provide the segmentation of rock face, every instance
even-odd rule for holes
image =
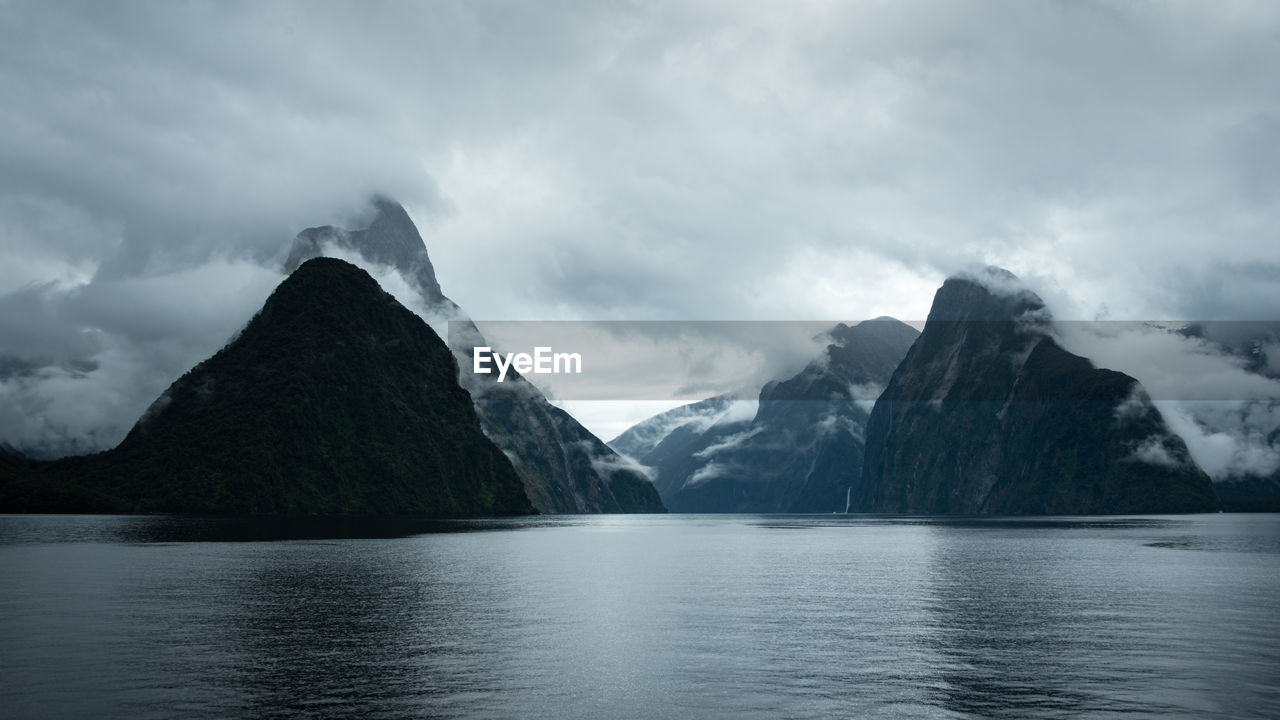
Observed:
[[[375,217],[367,229],[345,230],[327,226],[305,230],[296,237],[286,267],[323,254],[330,246],[357,254],[371,262],[394,267],[419,292],[426,308],[451,324],[448,341],[464,371],[458,379],[471,394],[485,434],[504,451],[518,473],[534,506],[542,513],[644,513],[665,511],[660,498],[649,479],[565,412],[551,404],[536,387],[512,370],[500,384],[493,375],[477,375],[468,371],[473,346],[490,345],[462,310],[441,291],[423,239],[402,206],[386,197],[374,199]]]
[[[0,508],[18,510],[264,513],[495,515],[534,512],[516,472],[502,452],[484,436],[468,395],[457,383],[457,368],[450,349],[428,325],[382,290],[366,272],[341,260],[315,259],[304,263],[273,292],[259,313],[233,342],[170,385],[116,449],[40,465],[25,463],[26,479],[7,482],[0,494]]]
[[[761,391],[753,414],[744,414],[740,405],[720,396],[651,419],[618,437],[619,444],[645,448],[643,440],[676,423],[680,423],[636,459],[658,471],[655,482],[667,506],[674,512],[791,513],[819,513],[844,512],[860,476],[868,409],[918,334],[913,328],[891,318],[879,318],[852,326],[838,325],[830,333],[830,343],[821,357],[792,378],[767,384]]]
[[[1182,439],[1171,432],[1136,380],[1120,372],[1094,368],[1089,361],[1063,350],[1050,335],[1049,317],[1043,302],[1005,271],[991,268],[977,276],[949,278],[936,295],[926,326],[874,406],[868,426],[862,484],[853,493],[852,510],[862,512],[931,513],[1088,514],[1197,512],[1218,510],[1220,503],[1206,474],[1193,462]]]

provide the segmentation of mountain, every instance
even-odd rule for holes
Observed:
[[[730,408],[737,401],[732,394],[723,394],[677,407],[651,417],[632,426],[607,443],[614,450],[628,457],[639,458],[647,454],[675,430],[686,426],[695,427],[704,430],[717,422]]]
[[[468,394],[459,385],[453,353],[432,329],[383,290],[365,271],[339,260],[316,259],[302,264],[277,289],[236,339],[173,383],[116,448],[102,453],[39,464],[17,458],[0,459],[0,508],[10,511],[124,511],[155,512],[500,515],[534,511],[509,460],[482,432]]]
[[[371,262],[397,268],[401,274],[420,294],[428,307],[453,310],[457,307],[443,295],[425,246],[414,224],[402,206],[388,198],[377,196],[371,199],[374,216],[369,226],[359,230],[347,230],[330,226],[312,227],[304,230],[295,237],[285,264],[285,273],[291,273],[306,260],[324,255],[327,247],[335,247],[357,251]]]
[[[667,507],[675,512],[699,512],[704,510],[690,509],[681,494],[686,485],[695,486],[708,474],[720,468],[706,459],[708,455],[727,448],[749,431],[758,406],[756,401],[747,402],[722,395],[677,408],[644,421],[620,435],[622,445],[634,444],[637,453],[631,457],[654,472],[654,484]]]
[[[632,513],[665,511],[658,493],[645,475],[603,443],[567,413],[551,404],[535,386],[512,370],[500,384],[492,374],[476,374],[470,371],[472,347],[490,345],[463,311],[442,292],[420,234],[403,208],[393,200],[381,196],[373,200],[375,215],[367,229],[345,230],[328,226],[304,230],[297,236],[286,263],[287,268],[334,249],[355,253],[370,262],[395,268],[416,290],[436,319],[449,321],[449,343],[462,369],[458,379],[471,395],[484,432],[510,459],[535,507],[543,513]]]
[[[619,436],[619,445],[645,450],[634,458],[656,470],[655,484],[668,508],[675,512],[808,513],[843,512],[860,474],[868,409],[918,334],[912,327],[891,318],[879,318],[850,326],[840,324],[830,331],[825,353],[793,377],[767,384],[760,392],[752,414],[743,413],[743,404],[719,396],[652,418]],[[652,437],[675,424],[656,444]]]
[[[852,509],[863,512],[926,513],[1088,514],[1198,512],[1218,510],[1222,506],[1206,474],[1195,464],[1181,438],[1171,432],[1137,380],[1123,373],[1093,367],[1092,363],[1061,348],[1051,335],[1051,321],[1043,302],[1006,271],[990,267],[978,275],[949,278],[936,293],[927,323],[873,408],[869,424],[862,482],[853,497]]]

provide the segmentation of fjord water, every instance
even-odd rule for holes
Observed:
[[[466,717],[470,718],[1167,717],[1280,717],[1280,515],[1213,515],[1116,518],[898,518],[843,516],[605,516],[465,521],[79,516],[0,516],[0,717]]]

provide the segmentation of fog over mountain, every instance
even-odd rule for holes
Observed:
[[[1280,94],[1280,4],[1255,2],[908,2],[744,5],[707,2],[529,5],[448,2],[425,4],[46,2],[11,0],[0,9],[0,442],[45,457],[111,447],[166,386],[241,330],[276,285],[293,236],[311,226],[360,227],[374,192],[397,198],[430,241],[434,270],[475,319],[772,320],[924,318],[936,287],[956,270],[992,264],[1013,270],[1062,320],[1265,321],[1280,318]],[[1063,347],[1138,378],[1161,409],[1205,470],[1216,477],[1273,463],[1275,345],[1264,344],[1262,367],[1212,336],[1144,325],[1142,330],[1063,332]]]

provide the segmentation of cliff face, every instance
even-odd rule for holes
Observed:
[[[26,478],[5,485],[0,501],[7,509],[38,510],[57,509],[162,512],[497,515],[534,511],[510,462],[483,434],[467,393],[459,386],[453,354],[429,326],[383,291],[367,273],[340,260],[316,259],[305,263],[280,285],[237,339],[179,379],[158,399],[117,448],[100,454],[29,466]]]
[[[1039,297],[1018,287],[1016,277],[991,268],[978,277],[953,277],[936,294],[927,324],[870,413],[862,481],[853,494],[852,510],[861,512],[1067,514],[1199,512],[1217,510],[1221,505],[1206,474],[1193,462],[1182,439],[1172,433],[1137,381],[1123,373],[1094,368],[1090,362],[1061,348],[1050,335],[1048,312]]]

